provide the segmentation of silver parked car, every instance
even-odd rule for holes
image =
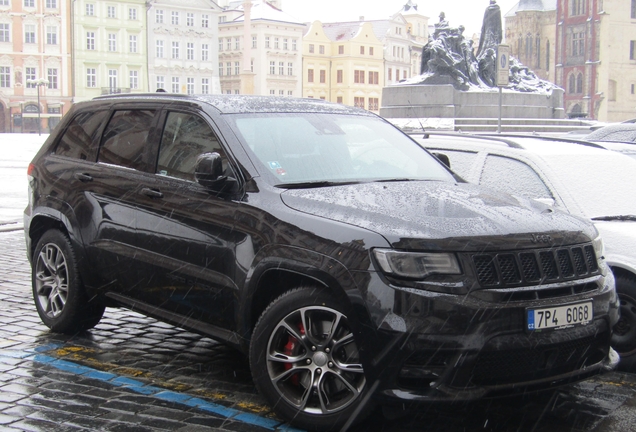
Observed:
[[[591,219],[604,239],[606,260],[615,274],[617,290],[621,301],[621,318],[614,330],[613,346],[621,355],[621,369],[633,369],[636,365],[636,247],[636,160],[599,147],[555,138],[507,135],[483,136],[460,134],[420,134],[412,135],[421,145],[441,158],[448,157],[452,170],[468,181],[515,195],[539,201],[575,215]]]

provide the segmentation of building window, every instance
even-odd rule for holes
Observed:
[[[339,104],[343,104],[343,98],[342,96],[338,96],[337,99],[337,103]]]
[[[525,50],[525,56],[528,60],[532,57],[533,45],[533,40],[531,35],[527,35],[526,39]]]
[[[191,77],[187,78],[186,87],[187,94],[191,95],[195,93],[195,82],[194,78],[189,78]]]
[[[254,70],[254,61],[252,58],[250,61],[250,70],[253,74]]]
[[[34,25],[29,24],[25,25],[25,43],[36,43],[35,29],[35,25]]]
[[[339,55],[343,55],[344,53],[344,45],[339,45],[338,50]]]
[[[274,49],[279,49],[279,39],[280,38],[276,37],[274,39]]]
[[[288,64],[288,74],[289,76],[293,76],[293,64],[294,63],[290,62]]]
[[[389,68],[388,71],[388,80],[391,81],[392,79],[392,68]]]
[[[129,8],[129,20],[137,20],[137,9],[135,8]]]
[[[1,23],[3,24],[0,24],[0,42],[10,42],[10,37],[9,24],[5,23]]]
[[[288,40],[289,39],[285,38],[283,40],[283,48],[284,50],[288,50]]]
[[[354,83],[363,84],[365,83],[365,75],[364,71],[360,70],[354,70]]]
[[[47,80],[49,81],[48,88],[49,89],[58,89],[58,69],[56,68],[48,68],[47,71]]]
[[[234,65],[234,71],[235,75],[240,75],[240,62],[236,61]]]
[[[584,32],[577,33],[573,33],[572,35],[571,56],[580,56],[584,55],[585,42],[584,39]]]
[[[156,43],[156,57],[159,58],[163,58],[164,56],[164,41],[162,40],[157,40]]]
[[[369,55],[372,56],[374,55],[374,47],[369,47]]]
[[[550,41],[548,40],[546,44],[546,59],[545,64],[546,62],[546,68],[545,66],[546,71],[549,71],[550,67]]]
[[[569,86],[568,87],[568,91],[570,94],[574,94],[576,90],[576,78],[574,74],[571,74],[569,77],[568,82]]]
[[[235,50],[240,50],[240,39],[241,38],[237,37],[235,39]]]
[[[11,68],[6,66],[0,66],[0,87],[5,88],[9,88],[11,85]]]
[[[229,51],[231,50],[231,38],[227,38],[226,41],[226,50]]]
[[[95,32],[87,32],[86,37],[87,37],[86,42],[87,40],[86,49],[89,50],[95,50]]]
[[[110,18],[116,18],[116,10],[115,6],[107,6],[107,17]]]
[[[231,62],[227,62],[226,65],[226,74],[229,76],[231,76],[232,66]]]
[[[326,71],[324,70],[320,70],[320,77],[319,75],[320,83],[324,84],[325,82],[326,84]]]
[[[354,106],[360,108],[364,109],[365,108],[365,104],[364,97],[354,97]]]
[[[636,42],[635,40],[631,40],[633,41],[630,41],[630,60],[636,60]]]
[[[114,52],[117,50],[116,43],[116,34],[112,33],[109,33],[108,36],[108,51],[113,52]]]
[[[319,54],[325,54],[325,46],[323,45],[319,45]]]
[[[577,77],[576,87],[576,91],[578,94],[582,94],[583,92],[583,75],[581,72]]]
[[[202,78],[201,81],[201,93],[204,94],[209,94],[209,78]]]
[[[219,48],[218,48],[220,52],[223,51],[223,39],[221,38],[218,39],[219,43]]]
[[[179,54],[180,47],[178,41],[173,41],[172,44],[172,58],[175,59],[179,59],[180,52]]]
[[[409,77],[407,76],[408,74],[408,70],[404,69],[406,70],[403,70],[403,80],[405,80]]]
[[[208,61],[209,57],[209,45],[207,44],[202,44],[201,47],[201,60],[204,61]]]
[[[574,16],[583,15],[586,13],[586,4],[585,4],[587,0],[571,0],[571,5],[570,16]]]
[[[255,49],[257,48],[257,36],[253,35],[252,38],[252,48]]]
[[[187,60],[194,60],[194,43],[188,42],[187,45],[187,52],[186,50],[187,56]]]
[[[314,46],[313,44],[309,44],[308,49],[309,53],[314,53]]]
[[[161,89],[165,89],[165,77],[163,76],[157,76],[156,79],[156,88],[157,90]]]
[[[379,98],[369,98],[369,107],[368,109],[372,111],[378,111],[379,109]]]
[[[308,69],[308,81],[309,83],[313,83],[314,81],[314,70],[312,69]]]
[[[171,91],[174,93],[179,93],[180,89],[180,78],[178,77],[172,77],[172,86]]]
[[[285,69],[285,63],[283,62],[279,62],[279,75],[284,75]]]
[[[209,26],[209,15],[205,14],[206,15],[202,15],[202,25],[201,23],[202,28],[208,28]]]
[[[631,19],[636,19],[636,0],[631,0]]]
[[[194,14],[192,13],[187,13],[186,18],[186,26],[191,27],[195,26],[194,25]]]
[[[536,38],[535,49],[536,47],[536,68],[539,69],[540,69],[541,52],[541,43],[540,38],[538,35]]]
[[[26,85],[27,88],[36,88],[36,84],[28,81],[34,81],[36,78],[36,68],[34,67],[26,67],[25,69]]]
[[[130,71],[129,74],[129,87],[132,89],[137,89],[138,87],[138,71]]]
[[[219,63],[219,76],[222,77],[223,75],[223,64],[221,63]]]
[[[363,55],[365,54],[365,48],[364,46],[360,46],[360,54]]]
[[[130,35],[129,38],[129,52],[132,53],[137,53],[137,35]]]
[[[34,8],[35,6],[35,0],[24,0],[24,4],[23,2],[25,8]]]
[[[164,22],[164,11],[162,10],[156,10],[155,15],[155,22],[158,24],[163,24]]]
[[[267,36],[265,38],[265,48],[270,48],[270,38],[271,37]]]
[[[227,17],[225,16],[219,16],[219,21],[217,22],[221,23],[225,23],[227,21]]]
[[[171,24],[174,25],[179,25],[179,12],[177,11],[172,11],[171,14]],[[174,81],[174,78],[173,79]]]
[[[289,90],[287,94],[289,97],[293,96],[293,91],[291,90]]]
[[[342,84],[343,83],[343,79],[344,73],[343,75],[343,70],[337,70],[337,82],[338,84]]]
[[[375,84],[375,85],[379,84],[379,72],[375,71],[376,72],[370,71],[368,73],[368,83],[371,84]]]
[[[94,68],[87,68],[86,71],[86,87],[91,88],[95,88],[96,86],[96,69]]]
[[[292,51],[297,51],[297,43],[296,39],[292,39]]]
[[[92,4],[86,4],[85,14],[88,16],[94,16],[94,5]]]

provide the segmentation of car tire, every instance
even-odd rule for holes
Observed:
[[[341,305],[323,290],[317,288],[303,287],[286,293],[272,302],[262,314],[254,329],[250,346],[250,366],[256,387],[278,414],[295,426],[310,430],[338,430],[351,418],[353,423],[362,420],[371,409],[366,393],[368,388],[353,333]]]
[[[633,371],[636,366],[636,277],[629,275],[616,275],[616,286],[619,299],[621,316],[618,322],[613,329],[612,346],[621,356],[621,360],[619,366],[619,370]]]
[[[88,301],[77,266],[77,260],[68,237],[58,230],[48,230],[38,241],[34,251],[32,267],[32,286],[34,301],[39,315],[43,323],[54,332],[72,334],[92,328],[98,324],[104,313],[105,307],[98,303]]]

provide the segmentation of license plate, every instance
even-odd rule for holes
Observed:
[[[576,304],[537,309],[531,309],[527,310],[527,330],[538,330],[554,328],[565,328],[577,325],[584,325],[590,323],[593,319],[593,302],[585,302]]]

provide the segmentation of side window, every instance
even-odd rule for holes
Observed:
[[[144,150],[155,113],[153,110],[121,110],[115,112],[109,122],[105,130],[98,158],[98,162],[113,164],[140,170],[143,169],[143,154]]]
[[[451,164],[451,169],[465,180],[470,179],[470,175],[477,158],[478,154],[474,152],[439,149],[428,149],[433,153],[440,153],[448,156]]]
[[[73,118],[57,145],[55,152],[56,155],[77,159],[86,160],[89,156],[96,132],[108,113],[108,111],[99,111],[97,112],[84,112],[79,114]]]
[[[500,190],[513,195],[526,197],[532,199],[544,198],[549,199],[553,199],[552,195],[537,173],[529,166],[522,162],[505,157],[489,155],[486,160],[482,174],[480,184],[496,190]]]
[[[194,171],[196,160],[200,154],[216,152],[223,156],[225,156],[220,144],[211,128],[201,117],[192,114],[175,112],[170,112],[167,116],[160,147],[156,174],[163,175],[194,181]]]

